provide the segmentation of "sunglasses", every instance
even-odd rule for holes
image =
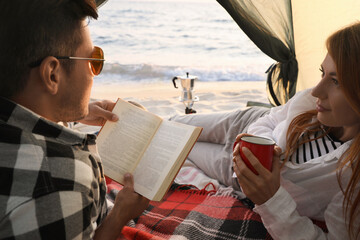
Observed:
[[[94,75],[99,75],[101,72],[102,71],[105,59],[104,58],[104,54],[103,50],[99,47],[95,46],[91,56],[90,58],[79,57],[63,56],[53,56],[58,59],[77,60],[88,60],[91,67],[91,69]],[[39,60],[29,64],[29,67],[33,68],[39,66],[43,60],[42,58],[41,60]]]

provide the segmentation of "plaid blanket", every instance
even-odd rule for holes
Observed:
[[[229,240],[233,239],[242,240],[271,240],[272,238],[262,224],[260,216],[252,210],[253,206],[250,200],[244,199],[238,199],[227,192],[220,192],[216,190],[212,190],[208,191],[208,185],[202,190],[197,190],[188,185],[179,185],[174,183],[162,201],[160,202],[151,201],[148,207],[141,216],[128,224],[123,230],[121,235],[117,240],[163,240],[170,239],[174,240],[179,239],[183,240],[188,239],[206,239]],[[111,201],[115,200],[116,195],[123,186],[107,178],[108,190],[107,198]],[[326,232],[327,230],[324,222],[312,221]]]
[[[135,219],[133,223],[123,229],[122,234],[118,239],[136,239],[140,240],[145,239],[250,239],[272,239],[264,227],[261,221],[260,216],[251,210],[251,206],[245,201],[242,201],[229,195],[217,195],[215,191],[196,190],[174,184],[165,197],[163,201],[159,202],[151,201],[149,206],[139,218]],[[112,181],[108,186],[108,195],[110,200],[114,198],[121,186]]]

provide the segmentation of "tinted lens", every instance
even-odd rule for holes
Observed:
[[[93,70],[94,75],[99,75],[101,72],[103,67],[104,61],[92,60],[90,61],[92,72]],[[96,47],[95,45],[91,58],[102,59],[104,59],[104,55],[103,51],[100,47]]]

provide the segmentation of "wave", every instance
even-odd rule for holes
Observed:
[[[104,67],[103,73],[98,76],[96,81],[103,83],[139,82],[162,82],[171,81],[172,78],[176,76],[184,76],[188,71],[190,75],[197,76],[199,81],[261,81],[265,80],[265,73],[254,73],[254,70],[249,71],[240,68],[208,67],[210,68],[198,67],[170,66],[164,66],[149,64],[127,64],[107,63]]]

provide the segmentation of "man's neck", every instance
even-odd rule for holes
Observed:
[[[39,115],[49,120],[54,122],[58,122],[59,121],[55,118],[53,113],[54,107],[52,107],[51,101],[46,95],[41,93],[38,91],[22,91],[21,93],[17,94],[9,99],[20,105],[24,106],[25,107]]]

